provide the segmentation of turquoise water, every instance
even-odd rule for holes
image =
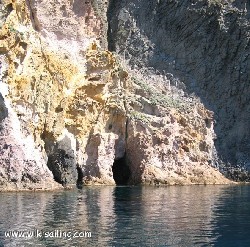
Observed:
[[[250,186],[181,186],[159,187],[110,187],[87,187],[80,190],[55,192],[19,193],[0,193],[0,246],[19,246],[49,246],[53,247],[66,246],[157,246],[191,247],[195,246],[250,247]],[[6,231],[38,232],[43,235],[11,237],[6,236]]]

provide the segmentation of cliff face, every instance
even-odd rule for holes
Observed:
[[[250,48],[249,44],[250,32],[250,6],[249,1],[214,1],[210,0],[190,1],[169,0],[165,1],[134,1],[121,0],[118,5],[117,1],[110,1],[108,16],[110,25],[109,32],[109,47],[127,58],[132,66],[145,67],[152,67],[164,74],[177,78],[175,82],[189,94],[195,93],[202,101],[206,108],[214,112],[215,125],[214,129],[217,137],[215,141],[216,151],[212,160],[215,166],[219,167],[227,176],[237,180],[249,179],[250,163],[249,129],[250,115],[249,95],[250,87],[249,79],[250,63]]]
[[[115,29],[115,18],[130,23],[134,19],[120,13],[120,4],[127,4],[125,0],[114,6],[109,2],[91,1],[39,1],[7,0],[2,3],[0,43],[1,74],[0,89],[0,189],[53,189],[65,185],[78,183],[89,184],[160,184],[225,183],[229,182],[213,167],[215,148],[214,143],[213,112],[208,110],[196,97],[191,97],[171,84],[177,81],[174,77],[147,74],[127,68],[112,52],[106,50],[108,46],[119,47],[118,52],[122,49],[124,35],[119,20]],[[113,40],[107,40],[108,23],[104,14],[108,7],[111,16],[109,33],[113,35]],[[132,62],[143,53],[131,53]],[[150,44],[150,39],[145,40],[141,34],[143,42]],[[147,66],[150,60],[140,59]],[[137,42],[139,36],[131,41]],[[126,42],[131,40],[129,35]],[[136,46],[131,44],[131,49]]]
[[[107,51],[99,51],[96,46],[101,36],[101,23],[90,4],[82,5],[81,1],[68,6],[66,1],[56,5],[52,2],[34,1],[30,2],[19,1],[6,5],[12,10],[7,15],[1,31],[2,67],[2,80],[1,84],[3,112],[2,123],[3,129],[15,135],[6,120],[8,116],[20,133],[18,137],[27,145],[31,142],[30,147],[23,145],[19,147],[20,152],[34,154],[27,160],[39,158],[35,165],[39,171],[41,164],[47,173],[58,182],[62,184],[75,184],[78,178],[77,168],[80,178],[87,180],[92,176],[102,183],[114,183],[111,169],[115,156],[115,143],[123,142],[124,136],[125,115],[123,96],[125,88],[124,82],[125,72],[119,69],[112,54]],[[5,156],[2,162],[3,172],[3,184],[15,182],[20,189],[26,184],[22,177],[27,165],[22,165],[17,172],[19,176],[16,181],[12,181],[8,176],[10,172]],[[18,153],[9,148],[9,141],[3,136],[3,143],[10,154],[22,160]],[[67,22],[65,28],[58,28],[59,23]],[[28,179],[32,182],[33,174],[29,174]],[[123,155],[116,151],[116,157]],[[113,131],[109,131],[109,126],[113,126]],[[13,111],[14,117],[7,113]],[[10,161],[11,165],[15,167],[15,163]],[[77,13],[82,9],[81,15]],[[45,179],[40,177],[41,182]]]

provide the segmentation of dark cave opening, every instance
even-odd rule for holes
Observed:
[[[82,188],[83,182],[83,177],[84,177],[82,169],[79,165],[78,163],[76,167],[77,171],[77,184],[76,182],[77,188]]]
[[[112,169],[113,175],[113,177],[115,181],[116,185],[127,185],[128,183],[129,177],[130,179],[131,172],[127,163],[126,153],[122,158],[116,159],[114,161]]]

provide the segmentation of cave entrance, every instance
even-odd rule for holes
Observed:
[[[118,159],[115,159],[113,165],[112,169],[113,175],[113,177],[115,181],[116,185],[127,185],[128,183],[129,177],[130,179],[131,172],[128,165],[127,164],[126,153],[122,158]]]
[[[77,184],[76,182],[77,188],[81,189],[83,185],[83,177],[84,177],[82,169],[79,165],[78,163],[76,167],[77,171]]]

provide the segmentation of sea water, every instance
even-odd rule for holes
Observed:
[[[90,246],[153,246],[191,247],[195,246],[250,247],[250,186],[208,186],[201,186],[135,187],[118,186],[90,187],[83,187],[83,189],[52,192],[34,192],[0,193],[0,246],[12,247],[41,246],[59,247]]]

